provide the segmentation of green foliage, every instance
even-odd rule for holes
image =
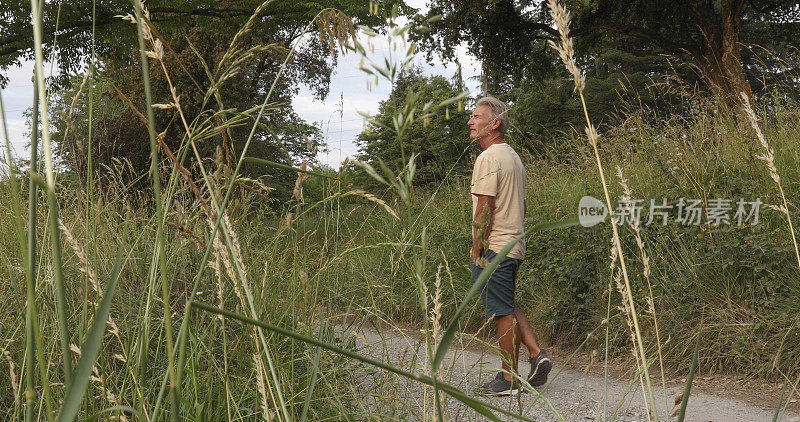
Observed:
[[[595,123],[602,128],[635,110],[649,123],[654,123],[660,115],[681,112],[685,106],[680,95],[680,88],[665,82],[656,82],[654,75],[665,72],[667,63],[662,59],[650,54],[638,55],[624,47],[609,45],[609,49],[595,59],[587,72],[586,80],[585,97],[589,110],[595,111],[599,117]],[[516,137],[528,151],[541,151],[542,146],[553,147],[559,132],[572,129],[580,132],[585,124],[581,102],[574,90],[574,84],[566,75],[544,80],[524,79],[507,96],[512,102],[512,115]]]
[[[136,43],[135,27],[117,17],[134,13],[130,0],[77,0],[68,2],[44,2],[43,25],[43,48],[46,56],[54,55],[60,69],[60,82],[64,82],[87,62],[86,58],[91,57],[92,29],[94,24],[97,55],[108,65],[120,68],[135,64],[135,55],[130,54]],[[170,0],[148,0],[145,5],[151,13],[151,20],[168,42],[176,42],[182,35],[203,34],[209,44],[219,44],[222,50],[227,48],[231,36],[241,27],[264,0],[190,0],[177,3]],[[356,0],[322,0],[311,2],[296,2],[274,1],[265,6],[247,44],[275,42],[286,48],[302,29],[320,10],[330,7],[342,10],[359,24],[379,26],[384,22],[379,16],[370,14],[368,2]],[[0,2],[0,49],[0,70],[33,57],[33,39],[30,22],[30,1]],[[331,51],[320,50],[319,45],[298,50],[298,63],[304,64],[293,69],[291,74],[296,82],[303,82],[322,93],[326,92],[329,73],[319,73],[319,67],[330,67],[324,62],[331,57]],[[404,4],[399,0],[385,1],[386,8]],[[5,84],[4,76],[0,75],[0,85]],[[93,6],[96,19],[92,20]]]
[[[427,54],[430,61],[436,54],[447,60],[456,61],[456,48],[466,43],[469,53],[482,62],[482,70],[488,80],[488,91],[497,96],[507,92],[528,76],[539,80],[558,75],[560,67],[555,56],[548,52],[547,39],[555,35],[555,31],[547,21],[546,12],[541,3],[528,0],[520,2],[505,0],[488,2],[479,0],[463,1],[434,0],[429,2],[427,15],[415,17],[420,23],[433,16],[441,15],[442,19],[426,24],[430,31],[414,31],[411,36]]]
[[[226,126],[226,130],[218,130],[195,140],[200,157],[212,160],[220,156],[229,168],[248,137],[255,110],[277,79],[270,105],[255,133],[249,155],[294,166],[304,160],[313,161],[322,141],[321,131],[298,116],[292,108],[292,99],[301,85],[307,86],[320,98],[327,95],[331,72],[340,51],[320,35],[300,37],[302,28],[325,7],[339,7],[352,18],[349,28],[342,22],[316,23],[321,27],[328,25],[345,34],[357,23],[383,24],[380,18],[369,13],[369,5],[362,2],[330,1],[311,3],[271,2],[261,11],[255,25],[238,39],[235,46],[242,59],[234,60],[227,54],[236,33],[262,1],[220,3],[199,0],[177,7],[152,1],[147,3],[154,28],[165,44],[164,69],[152,59],[150,74],[154,103],[172,104],[171,84],[180,98],[180,105],[189,126],[201,124],[208,119],[216,126]],[[69,89],[54,92],[52,120],[62,162],[85,180],[91,151],[94,171],[115,164],[115,160],[128,161],[135,179],[149,168],[149,152],[140,145],[147,132],[142,120],[130,108],[135,108],[142,116],[146,114],[140,64],[131,58],[134,26],[110,15],[125,15],[132,9],[127,1],[98,4],[97,67],[85,85],[73,108],[73,102],[84,77],[68,73],[79,64],[63,60],[60,85]],[[165,144],[176,154],[186,141],[184,124],[174,108],[155,110],[156,132],[162,134]],[[241,174],[252,179],[264,177],[278,203],[288,200],[294,180],[292,173],[253,165],[245,165]],[[84,28],[74,40],[62,39],[59,31],[59,54],[79,55],[88,53],[88,43],[75,43],[87,35]],[[80,26],[86,16],[73,16],[78,7],[91,7],[91,2],[70,3],[69,10],[63,11],[60,27]],[[199,177],[197,159],[190,153],[182,165]],[[279,79],[278,70],[293,42],[297,48]],[[209,86],[224,78],[218,91],[219,97],[205,97]],[[92,111],[92,140],[85,139],[89,129],[90,89],[94,103]],[[46,10],[46,19],[58,11],[51,7]]]
[[[380,160],[396,173],[402,170],[411,154],[416,154],[416,164],[415,185],[422,185],[441,181],[452,168],[454,173],[466,172],[469,156],[464,152],[470,144],[467,125],[468,113],[460,106],[461,102],[451,104],[446,108],[427,118],[416,118],[400,137],[396,136],[393,126],[393,119],[406,105],[409,98],[415,95],[419,96],[409,107],[421,110],[426,102],[430,102],[435,104],[460,95],[458,88],[441,76],[426,77],[413,69],[398,76],[389,98],[381,102],[377,113],[370,121],[366,130],[359,135],[356,141],[362,158],[375,165]]]
[[[637,72],[661,81],[667,75],[683,79],[691,87],[698,82],[709,91],[733,96],[746,89],[744,82],[748,80],[755,94],[762,94],[777,86],[786,87],[786,92],[796,91],[798,62],[795,53],[800,27],[796,2],[727,0],[715,2],[701,0],[685,2],[678,6],[645,0],[640,1],[599,0],[566,2],[573,17],[571,33],[576,39],[579,64],[590,77],[609,78],[608,88],[615,86],[616,79],[629,83],[626,79]],[[443,18],[429,24],[430,31],[419,31],[411,35],[431,57],[438,55],[447,60],[455,60],[457,48],[466,44],[469,52],[481,61],[488,91],[502,99],[512,90],[531,83],[541,83],[563,74],[555,55],[547,51],[547,41],[559,38],[547,10],[546,2],[529,0],[467,1],[432,0],[426,15],[415,17],[419,21],[439,14]],[[613,76],[601,68],[614,65],[623,54],[628,65],[612,69]],[[607,116],[613,108],[591,109],[596,117]],[[633,84],[633,88],[643,93],[644,86]],[[674,69],[684,63],[688,67]]]
[[[705,321],[699,359],[703,368],[765,377],[780,376],[775,370],[793,368],[798,355],[796,342],[785,334],[796,330],[799,308],[794,298],[798,268],[785,263],[794,261],[792,242],[782,216],[762,206],[759,224],[753,227],[674,225],[674,214],[666,227],[655,223],[642,227],[643,244],[650,259],[651,280],[662,343],[669,338],[662,351],[667,368],[683,369],[690,362],[700,320]],[[611,124],[601,138],[601,155],[606,163],[622,165],[636,199],[741,198],[776,203],[776,190],[763,163],[753,156],[758,152],[749,133],[728,117],[713,114],[707,104],[691,103],[696,112],[653,122],[651,113],[629,114]],[[630,350],[631,333],[623,312],[618,309],[623,299],[609,275],[611,228],[606,224],[590,228],[571,228],[529,235],[526,239],[527,254],[518,279],[518,300],[546,344],[550,342],[575,347],[606,318],[609,281],[611,288],[610,354],[627,354]],[[449,177],[441,189],[418,189],[410,212],[426,224],[427,260],[448,270],[429,265],[425,280],[442,279],[442,319],[448,322],[472,284],[466,265],[471,217],[467,177]],[[602,196],[592,155],[583,140],[567,133],[558,135],[557,144],[545,149],[545,155],[526,158],[528,215],[525,226],[574,215],[579,199],[585,195]],[[386,247],[353,250],[338,266],[346,275],[348,283],[330,285],[346,297],[366,297],[361,306],[397,319],[422,324],[425,317],[409,297],[416,295],[412,278],[404,272],[403,251]],[[796,180],[800,177],[793,158],[798,151],[797,120],[786,107],[778,105],[773,117],[765,117],[765,135],[776,151],[776,164],[783,180]],[[647,299],[649,287],[643,276],[643,265],[630,228],[619,228],[646,348],[651,357],[655,352],[655,333]],[[344,222],[356,244],[375,244],[403,236],[402,227],[357,204],[347,205]],[[464,331],[476,330],[485,324],[480,302],[466,307],[461,323]],[[614,203],[621,192],[617,179],[607,175]],[[796,184],[786,185],[790,204],[800,200]],[[603,349],[603,336],[588,339],[588,347]]]

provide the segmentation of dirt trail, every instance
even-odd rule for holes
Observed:
[[[604,376],[564,367],[556,357],[549,384],[538,389],[549,404],[536,399],[536,394],[526,393],[517,398],[481,398],[496,405],[539,421],[558,421],[560,416],[567,421],[603,421],[604,395],[607,389],[606,420],[633,421],[648,421],[639,381],[610,378],[604,390]],[[355,388],[362,397],[357,406],[383,420],[430,420],[433,413],[431,390],[415,382],[365,368],[363,382]],[[424,372],[427,361],[423,339],[416,333],[412,335],[396,330],[363,328],[349,331],[361,353],[386,361],[408,370]],[[488,347],[466,346],[456,339],[444,362],[440,378],[470,394],[478,384],[493,377],[500,366],[500,358]],[[771,421],[775,410],[755,406],[737,398],[708,394],[694,389],[687,407],[687,421]],[[661,384],[655,381],[653,386],[659,420],[676,420],[670,416],[679,407],[673,404],[683,390],[683,385],[667,386],[666,399]],[[446,403],[448,420],[484,420],[473,411],[454,399],[448,399]],[[782,421],[800,422],[800,416],[796,413],[787,412]],[[521,362],[520,372],[527,374],[530,365]],[[515,418],[503,417],[507,421]]]

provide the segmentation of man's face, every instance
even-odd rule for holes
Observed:
[[[467,123],[470,129],[470,139],[476,140],[489,134],[492,130],[494,121],[491,117],[491,107],[484,105],[482,105],[475,108],[472,113],[470,118]]]

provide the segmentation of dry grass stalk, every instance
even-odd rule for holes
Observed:
[[[213,240],[213,251],[215,259],[215,264],[211,267],[220,272],[219,263],[220,261],[222,263],[229,278],[233,281],[234,292],[241,302],[243,307],[245,303],[246,303],[238,284],[235,283],[236,277],[234,268],[229,254],[227,248],[224,246],[223,235],[219,230]],[[223,214],[223,223],[230,229],[227,213]],[[213,230],[215,224],[213,220],[209,219],[207,220],[209,227]],[[220,285],[218,289],[223,289]]]
[[[252,304],[252,294],[248,284],[240,247],[238,236],[233,228],[227,213],[223,208],[215,210],[221,215],[224,230],[220,230],[213,243],[215,253],[226,266],[226,270],[234,285],[234,290],[244,310],[250,307],[252,316],[256,319],[257,315]],[[159,61],[169,87],[173,102],[183,125],[201,171],[204,180],[214,203],[218,203],[214,196],[215,187],[211,184],[210,179],[202,163],[203,161],[196,147],[191,130],[180,104],[180,99],[170,77],[163,59],[163,51],[161,40],[150,38],[155,53],[153,57]],[[261,348],[259,342],[259,329],[253,328],[253,338],[258,352],[253,356],[260,368],[259,376],[263,375],[265,366],[261,354]],[[284,402],[278,390],[278,400],[273,395],[273,388],[267,389],[276,404]],[[226,232],[229,236],[230,248],[225,248],[223,242]],[[265,407],[264,419],[269,419],[268,407]],[[214,224],[209,212],[208,219],[213,231]],[[266,393],[262,390],[262,399],[266,402]],[[246,297],[240,292],[240,286]],[[270,368],[272,371],[272,365],[270,361]],[[262,381],[262,387],[266,388]],[[281,388],[277,384],[275,388]],[[238,280],[241,285],[236,282]]]
[[[343,161],[342,162],[338,170],[338,174],[341,175],[342,173],[347,167],[350,163],[350,158],[349,156],[344,158],[346,159]]]
[[[19,390],[19,378],[16,374],[16,365],[9,352],[7,348],[5,348],[2,353],[9,365],[9,377],[11,385],[12,393],[14,397],[14,403],[18,406],[20,403],[20,398],[17,393]],[[8,343],[11,343],[10,339]]]
[[[301,197],[301,193],[302,185],[308,176],[303,172],[307,171],[308,166],[308,162],[304,160],[300,165],[299,168],[302,171],[297,173],[297,176],[293,190],[292,199],[296,201],[300,201]]]
[[[268,5],[275,0],[267,0],[258,6],[248,20],[235,35],[232,40],[229,47],[220,61],[218,65],[218,69],[221,69],[224,64],[240,51],[235,46],[241,38],[249,32],[255,24],[261,13]]]
[[[257,382],[257,388],[260,396],[261,402],[262,412],[264,420],[270,420],[268,411],[269,409],[269,404],[266,387],[263,362],[259,354],[253,354],[253,359],[257,376],[256,378]]]
[[[788,203],[774,161],[774,152],[767,142],[758,124],[758,119],[749,101],[748,95],[743,92],[741,94],[744,111],[748,118],[756,134],[758,139],[765,151],[763,154],[756,157],[764,161],[770,173],[770,176],[777,185],[783,202],[782,206],[778,207],[770,207],[783,213],[787,220],[792,238],[795,253],[798,267],[800,270],[800,252],[792,222],[788,209]]]
[[[570,15],[566,8],[560,6],[556,0],[548,0],[549,9],[559,31],[560,37],[560,41],[558,44],[551,40],[547,42],[551,47],[558,52],[559,56],[574,79],[575,83],[575,90],[582,91],[585,85],[585,78],[578,68],[574,59],[574,51],[573,42],[569,34]]]
[[[434,290],[434,294],[432,298],[433,306],[430,312],[430,319],[433,331],[433,342],[438,343],[441,332],[441,310],[442,306],[441,291],[441,271],[444,265],[440,264],[438,267],[435,279]]]
[[[121,406],[122,404],[118,399],[115,394],[108,389],[104,380],[96,365],[92,367],[92,374],[90,377],[91,381],[97,384],[103,396],[112,406]],[[82,354],[82,352],[78,346],[74,344],[70,344],[70,350],[80,358]],[[127,422],[128,420],[124,413],[124,412],[119,411],[116,420]]]
[[[164,134],[162,133],[156,133],[156,139],[160,147],[180,173],[185,181],[189,186],[196,198],[201,204],[206,214],[210,216],[213,215],[209,207],[200,191],[194,182],[191,174],[186,168],[181,165],[179,160],[165,142],[163,138]],[[142,122],[146,128],[150,125],[147,119],[122,92],[115,85],[114,87],[120,99],[128,105],[131,110]]]
[[[336,192],[320,201],[316,205],[339,198],[350,196],[358,196],[363,198],[380,206],[390,215],[396,220],[401,220],[394,209],[383,200],[368,192],[358,189],[354,189],[346,192]],[[296,215],[288,211],[284,219],[284,224],[288,227],[294,219]],[[353,210],[344,218],[347,219],[355,211]],[[390,241],[391,237],[384,235]],[[378,233],[382,233],[378,229]]]
[[[70,108],[67,114],[60,112],[64,118],[66,124],[66,128],[64,136],[65,140],[68,135],[70,129],[74,129],[74,127],[72,119],[77,102],[84,88],[89,76],[91,73],[91,67],[85,74],[79,87],[71,102]],[[83,143],[78,141],[77,145],[83,152]]]
[[[229,234],[231,242],[230,256],[227,249],[223,244],[223,231],[219,230],[218,234],[215,238],[213,243],[215,256],[219,257],[234,285],[234,291],[241,303],[243,309],[250,308],[253,318],[258,317],[250,304],[252,304],[252,294],[248,284],[241,252],[241,248],[238,236],[234,230],[227,213],[222,212],[222,223],[225,227],[225,231]],[[275,415],[268,407],[267,392],[274,403],[282,403],[282,397],[275,397],[276,389],[280,388],[279,384],[272,388],[269,384],[269,379],[264,377],[266,365],[264,363],[262,355],[269,352],[262,349],[262,344],[259,340],[259,329],[252,327],[253,340],[256,347],[256,352],[253,356],[259,376],[259,389],[264,407],[264,420],[273,420]],[[214,227],[213,221],[209,220],[210,227]],[[234,265],[238,265],[239,270],[236,278],[237,271]],[[281,391],[276,391],[279,396]],[[241,285],[235,281],[241,281]]]
[[[308,176],[304,171],[306,171],[309,163],[305,160],[300,164],[299,168],[301,171],[297,172],[297,176],[293,190],[292,199],[293,201],[297,202],[297,206],[295,207],[296,213],[299,213],[300,205],[300,201],[302,193],[302,185]],[[287,211],[284,222],[286,227],[290,226],[293,220],[294,215],[291,211]]]
[[[96,274],[89,264],[85,251],[80,243],[75,238],[71,232],[63,222],[63,220],[59,219],[59,226],[67,241],[70,245],[76,255],[79,259],[81,272],[85,273],[89,279],[92,286],[98,296],[102,296],[103,292],[98,280]],[[112,316],[109,313],[108,320],[108,324],[111,332],[118,340],[124,351],[124,343],[123,343],[120,335],[120,331]],[[91,305],[96,305],[96,303],[90,300]]]
[[[657,346],[661,376],[662,376],[662,386],[666,397],[666,390],[662,351],[661,350],[660,334],[657,319],[657,313],[655,307],[653,291],[652,289],[653,285],[650,278],[651,270],[649,258],[645,251],[638,220],[632,217],[630,224],[642,259],[643,267],[643,275],[647,284],[649,296],[646,300],[648,303],[653,320]],[[623,192],[622,200],[624,204],[632,210],[633,209],[632,192],[623,174],[620,166],[616,166],[618,175]]]
[[[355,26],[351,19],[341,11],[334,9],[327,9],[320,13],[316,21],[321,42],[328,45],[331,50],[338,48],[341,53],[346,52],[346,47],[351,40],[356,42],[356,35]]]
[[[59,219],[59,226],[67,242],[71,247],[78,258],[80,263],[80,270],[86,274],[95,292],[98,297],[103,296],[103,292],[98,281],[96,274],[89,264],[85,251],[80,243],[77,241],[72,233],[63,222],[63,220]],[[123,363],[127,364],[129,360],[129,356],[125,344],[122,339],[120,330],[118,326],[110,313],[107,319],[107,324],[111,333],[117,339],[122,354],[114,354],[114,358]],[[141,400],[144,397],[139,380],[134,374],[131,365],[126,365],[134,382],[137,394]],[[96,306],[96,303],[90,299],[90,303]],[[76,351],[77,347],[76,345],[73,351]],[[80,354],[79,348],[76,353]],[[148,413],[145,408],[145,415]]]
[[[637,371],[645,407],[648,411],[648,421],[649,419],[649,409],[647,396],[642,373],[642,363],[636,349],[636,340],[634,327],[631,316],[631,309],[626,300],[622,300],[622,306],[618,307],[618,309],[624,312],[626,317],[625,320],[628,327],[632,345],[631,352],[636,362]],[[628,293],[626,286],[622,282],[621,271],[618,267],[617,270],[612,277],[618,291],[624,298]]]
[[[613,209],[598,148],[598,134],[590,119],[583,91],[585,86],[585,80],[581,74],[574,59],[574,51],[569,34],[569,14],[565,8],[559,4],[557,0],[548,0],[548,5],[561,37],[560,43],[550,42],[551,47],[557,51],[567,69],[572,75],[574,79],[575,89],[580,97],[586,123],[586,133],[593,151],[601,183],[603,187],[606,206],[609,211]],[[650,403],[656,405],[650,384],[649,370],[640,328],[633,298],[631,292],[630,283],[617,227],[612,223],[612,229],[614,245],[618,251],[620,270],[625,285],[627,304],[630,308],[633,325],[633,330],[635,334],[634,348],[638,350],[642,363],[642,368],[647,386],[647,391],[650,396]],[[658,421],[657,411],[647,408],[648,418],[651,414]]]
[[[77,242],[73,235],[61,219],[60,218],[58,223],[61,230],[80,262],[80,271],[86,274],[95,291],[98,295],[102,296],[102,291],[96,274],[89,264],[86,254],[81,244]]]
[[[352,195],[361,197],[375,203],[379,205],[396,220],[400,220],[400,219],[396,212],[385,202],[379,198],[374,195],[364,191],[356,189],[357,190],[352,190],[342,194],[337,193],[333,195],[334,197],[341,196],[350,196]]]
[[[635,359],[637,371],[643,396],[646,409],[647,407],[647,398],[645,394],[645,390],[644,381],[641,372],[641,362],[637,353],[635,345],[636,344],[635,333],[631,318],[630,307],[627,301],[623,300],[622,305],[617,308],[625,314],[626,323],[629,328],[629,332],[633,346],[631,351]],[[611,242],[612,243],[610,255],[611,262],[610,267],[613,281],[616,288],[623,298],[628,294],[626,287],[621,281],[622,272],[617,265],[619,254],[612,237]],[[612,224],[616,224],[616,218],[612,217]],[[605,322],[610,324],[610,321]]]
[[[97,276],[89,263],[82,245],[77,241],[65,224],[63,220],[59,219],[58,224],[67,241],[80,262],[80,269],[89,279],[89,281],[97,296],[103,296],[103,291],[97,279]],[[120,335],[119,328],[113,317],[109,313],[108,320],[109,330],[117,339],[125,354],[125,346]],[[97,304],[90,299],[92,306]]]
[[[489,322],[493,321],[494,317],[490,317],[486,319],[486,320],[480,328],[473,334],[471,335],[476,338],[477,338],[482,331],[489,325]]]

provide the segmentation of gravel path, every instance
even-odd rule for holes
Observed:
[[[480,398],[498,406],[538,421],[558,421],[560,416],[567,421],[603,421],[604,378],[600,376],[563,368],[555,359],[549,385],[538,389],[548,403],[536,399],[536,394],[523,394],[517,398]],[[354,387],[354,393],[361,397],[355,404],[362,414],[374,415],[364,420],[432,420],[433,410],[432,389],[413,381],[367,367],[363,367],[362,382]],[[396,330],[377,330],[362,328],[346,334],[353,337],[359,352],[414,372],[425,372],[427,361],[424,342],[418,335],[409,335]],[[488,347],[465,347],[456,338],[444,363],[440,378],[470,394],[478,384],[485,382],[495,375],[500,365],[500,358]],[[759,408],[735,399],[692,391],[687,410],[686,421],[771,421],[774,410]],[[607,420],[630,421],[648,421],[639,381],[609,379],[607,386],[608,399],[606,407]],[[655,383],[654,392],[660,420],[666,420],[667,413],[672,414],[678,409],[675,398],[681,395],[683,386],[667,387],[667,399],[659,383]],[[485,420],[473,411],[455,399],[448,398],[445,403],[447,420],[461,421]],[[800,422],[798,414],[786,414],[782,421]],[[521,362],[520,370],[526,375],[530,365]],[[500,415],[503,420],[516,420],[511,417]]]

